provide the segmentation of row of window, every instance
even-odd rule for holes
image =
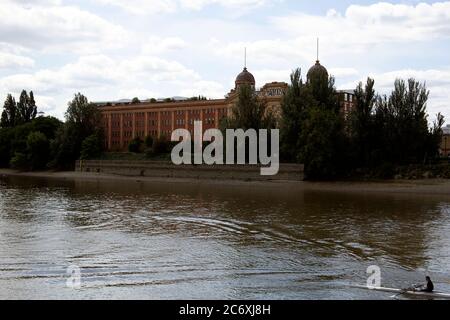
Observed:
[[[135,135],[133,137],[133,132],[131,131],[125,131],[124,130],[122,140],[123,138],[123,147],[124,147],[128,146],[129,142],[135,137],[145,138],[147,136],[144,131],[140,130],[142,131],[136,131]],[[112,138],[111,144],[114,148],[120,146],[120,131],[113,131],[112,134]],[[160,136],[170,137],[171,136],[172,130],[161,130]],[[158,131],[156,130],[149,130],[147,135],[154,137],[158,136]],[[190,130],[189,130],[193,135],[193,131],[191,128]]]
[[[173,112],[177,115],[184,115],[186,111],[190,114],[199,115],[202,110],[204,114],[214,114],[216,109],[220,113],[225,113],[227,112],[227,108],[222,108],[218,109],[212,108],[207,108],[209,109],[195,110],[187,110],[189,111],[178,110]],[[126,112],[128,113],[112,113],[110,118],[115,119],[120,118],[121,114],[125,117],[133,117],[133,113],[137,117],[143,117],[145,116],[145,112],[135,112],[137,113],[130,112]],[[172,111],[161,111],[161,116],[167,116],[171,115]],[[159,112],[148,112],[149,117],[156,117],[158,113]]]
[[[116,113],[111,115],[114,120],[110,122],[113,128],[120,128],[120,114]],[[205,109],[201,110],[189,110],[189,113],[196,114],[200,115],[200,111],[202,111],[206,114],[214,114],[215,109]],[[123,121],[123,128],[133,128],[133,119],[128,119]],[[208,117],[203,119],[204,124],[211,125],[215,124],[215,117]],[[186,119],[175,119],[175,126],[184,126],[186,123]],[[135,120],[135,127],[141,128],[145,126],[145,120]],[[166,126],[171,126],[172,124],[171,118],[169,119],[161,119],[161,125]],[[151,127],[156,127],[158,124],[158,120],[154,119],[149,119],[147,124]],[[220,116],[225,116],[227,112],[227,108],[217,109]],[[194,125],[194,121],[201,121],[198,117],[197,119],[189,119],[187,124]],[[171,113],[168,111],[162,111],[161,114],[164,115],[168,115]],[[176,113],[178,115],[182,115],[185,111],[178,110]],[[158,112],[149,112],[149,115],[156,115]],[[124,113],[123,116],[128,116],[132,115],[132,113]],[[135,114],[141,116],[146,114],[141,112]],[[108,127],[107,123],[106,121],[104,127],[106,128]]]

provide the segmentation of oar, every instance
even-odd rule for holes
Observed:
[[[395,299],[400,296],[403,295],[409,291],[413,291],[419,287],[421,286],[419,285],[414,285],[408,288],[402,289],[401,288],[401,292],[390,297],[391,298]]]

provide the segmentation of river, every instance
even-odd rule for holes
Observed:
[[[37,178],[2,177],[0,181],[0,299],[389,299],[389,294],[353,288],[348,284],[366,284],[368,266],[380,266],[382,285],[390,287],[405,287],[413,283],[423,282],[426,274],[431,275],[439,291],[450,292],[450,196],[356,192],[310,190],[301,186],[239,184],[114,182],[108,181],[61,181]],[[67,273],[70,266],[80,272],[80,287],[70,285],[71,275]]]

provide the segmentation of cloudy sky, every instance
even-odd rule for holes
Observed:
[[[248,68],[255,76],[258,87],[273,81],[288,81],[292,68],[301,67],[304,74],[315,61],[316,51],[316,38],[321,37],[320,60],[336,78],[338,89],[353,88],[357,82],[371,76],[375,78],[378,91],[389,92],[396,77],[414,77],[426,82],[431,92],[429,104],[430,121],[439,110],[450,120],[450,2],[412,1],[378,2],[374,1],[280,0],[0,0],[0,98],[3,102],[7,93],[19,94],[22,89],[34,90],[40,111],[62,118],[67,104],[75,92],[83,92],[92,102],[136,97],[140,98],[203,95],[212,98],[220,98],[230,90],[237,74],[242,70],[245,46],[248,53]]]

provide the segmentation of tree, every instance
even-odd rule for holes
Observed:
[[[54,139],[57,131],[63,124],[60,120],[54,117],[48,116],[42,116],[35,118],[32,122],[32,130],[34,131],[38,131],[42,133],[46,136],[48,140],[50,140]]]
[[[88,99],[80,93],[76,93],[73,100],[68,103],[68,108],[65,114],[66,122],[77,127],[77,128],[83,136],[83,139],[88,136],[92,134],[99,128],[100,120],[101,115],[99,109],[93,104],[89,103]]]
[[[8,167],[10,163],[11,155],[11,141],[13,140],[14,134],[12,128],[0,128],[0,167]]]
[[[80,158],[82,145],[83,141],[88,137],[95,134],[102,136],[102,131],[100,125],[101,114],[97,107],[93,104],[89,103],[88,99],[80,93],[77,93],[74,97],[68,104],[68,108],[65,114],[66,122],[62,128],[60,129],[51,145],[52,155],[53,159],[52,166],[65,169],[72,168],[76,159]]]
[[[25,153],[17,152],[16,152],[10,161],[10,167],[14,169],[23,170],[28,170],[29,168],[29,164],[27,155]]]
[[[425,84],[421,84],[414,79],[409,79],[407,82],[398,78],[394,84],[394,89],[388,97],[381,97],[377,100],[375,113],[376,123],[376,130],[381,132],[378,147],[380,152],[385,159],[395,164],[403,164],[416,163],[426,161],[427,155],[429,154],[427,144],[429,140],[429,132],[426,108],[429,92],[426,88]]]
[[[305,93],[309,93],[310,97],[305,102],[304,116],[301,120],[300,136],[298,143],[300,147],[300,160],[305,164],[305,177],[308,179],[330,179],[335,178],[342,174],[345,170],[346,163],[344,160],[347,153],[346,146],[348,145],[346,136],[344,131],[343,118],[340,112],[340,106],[337,93],[334,84],[335,82],[333,77],[328,78],[327,72],[322,72],[312,77],[311,77],[306,85]]]
[[[132,99],[131,103],[133,104],[137,104],[141,103],[140,99],[137,97],[136,97]]]
[[[432,127],[428,136],[427,149],[427,154],[430,158],[434,159],[439,157],[439,151],[442,140],[443,135],[443,131],[442,128],[445,122],[445,118],[442,114],[438,113]]]
[[[17,104],[17,109],[19,117],[19,123],[27,123],[31,121],[36,117],[37,113],[37,109],[36,104],[34,99],[34,95],[32,91],[31,90],[29,96],[27,92],[28,91],[23,90],[20,96],[19,102]]]
[[[84,160],[87,159],[91,159],[100,156],[102,152],[102,141],[98,134],[93,134],[88,137],[84,140],[82,144],[81,151],[80,159]]]
[[[300,160],[305,164],[305,178],[308,179],[318,180],[334,178],[338,177],[343,172],[343,158],[345,153],[344,144],[345,145],[340,116],[331,110],[318,106],[312,106],[307,109],[300,135]]]
[[[43,134],[48,141],[55,139],[57,130],[62,126],[62,122],[55,118],[51,117],[38,117],[30,122],[15,126],[16,127],[0,128],[0,166],[5,167],[9,166],[11,158],[17,153],[26,155],[28,160],[29,151],[28,140],[30,134],[34,132],[39,132]],[[30,165],[30,169],[32,169]]]
[[[138,137],[135,137],[134,139],[130,141],[128,148],[129,152],[136,153],[140,153],[142,150],[143,141]]]
[[[356,165],[363,166],[370,164],[372,161],[372,153],[375,146],[376,132],[374,125],[374,119],[373,114],[374,108],[377,98],[374,88],[374,79],[368,78],[365,86],[360,82],[355,91],[355,107],[350,114],[349,119],[350,134],[354,153],[353,155]]]
[[[47,163],[49,159],[49,142],[47,138],[43,133],[39,132],[33,132],[28,135],[27,140],[27,144],[28,164],[31,170],[36,170],[45,168]]]
[[[237,128],[245,130],[252,129],[258,130],[259,129],[271,129],[275,127],[275,117],[269,108],[266,100],[257,96],[254,90],[248,85],[244,85],[239,88],[239,95],[238,100],[232,110],[232,116],[228,120],[226,124],[226,128]]]
[[[307,107],[313,104],[312,97],[306,85],[303,83],[301,75],[301,69],[298,68],[293,71],[290,77],[291,79],[291,83],[288,87],[283,97],[281,105],[282,114],[281,125],[281,156],[283,160],[297,162],[300,158],[299,149],[300,151],[300,136],[302,125]]]
[[[169,151],[169,146],[170,148],[169,142],[165,136],[162,136],[153,140],[152,151],[152,153],[155,155],[168,153]]]
[[[146,137],[144,141],[145,145],[147,148],[151,148],[153,144],[153,137],[149,135],[147,136]]]
[[[4,128],[9,127],[14,127],[17,123],[18,113],[17,106],[16,102],[14,98],[11,94],[8,94],[6,99],[4,103],[3,110],[1,117],[0,123],[0,127]]]

